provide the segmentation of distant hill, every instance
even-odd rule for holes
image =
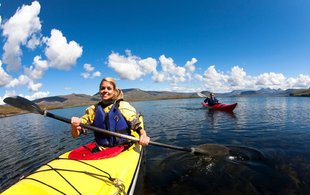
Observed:
[[[310,89],[286,89],[288,90],[277,89],[263,88],[259,90],[238,90],[227,93],[220,94],[217,96],[305,96],[310,97]]]
[[[53,109],[70,107],[83,106],[90,105],[99,102],[101,99],[98,92],[93,95],[77,94],[73,94],[57,96],[47,97],[34,100],[40,107],[48,109]],[[195,98],[201,98],[195,93],[185,93],[165,91],[145,91],[140,89],[134,88],[129,89],[123,89],[124,97],[125,100],[130,102],[135,101],[159,100],[170,99]],[[216,96],[219,97],[232,97],[236,96],[240,97],[247,96],[295,96],[310,97],[310,89],[289,89],[285,90],[264,88],[256,91],[252,90],[243,91],[241,90],[237,90],[227,93],[217,93]],[[0,105],[0,117],[3,117],[22,113],[26,112],[7,105]],[[210,92],[208,91],[202,91],[201,93],[208,96]]]
[[[124,94],[124,100],[129,101],[140,101],[153,100],[168,99],[172,99],[191,98],[198,98],[199,96],[195,93],[181,93],[177,92],[161,91],[146,91],[139,89],[135,88],[132,88],[128,89],[124,89],[122,90]],[[99,93],[97,93],[93,96],[95,97],[100,98]]]
[[[47,97],[34,100],[34,102],[40,105],[48,107],[50,109],[60,108],[69,107],[81,106],[85,105],[89,105],[97,102],[100,101],[100,97],[96,97],[88,95],[82,94],[69,94],[71,95],[55,96]]]
[[[289,95],[292,96],[299,96],[306,97],[310,97],[310,88],[308,89],[296,89],[291,91]]]

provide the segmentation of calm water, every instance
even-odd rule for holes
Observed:
[[[146,130],[153,141],[186,147],[201,147],[208,151],[211,155],[203,156],[152,146],[147,147],[143,169],[144,176],[139,177],[138,194],[310,194],[310,98],[282,97],[249,97],[245,98],[221,98],[222,102],[229,103],[238,102],[238,106],[233,113],[207,110],[200,105],[201,99],[194,99],[136,102],[132,104],[144,115]],[[1,118],[0,143],[1,147],[0,164],[0,192],[16,182],[19,177],[32,171],[41,165],[65,152],[93,140],[92,134],[75,139],[71,138],[68,124],[34,114],[27,114],[11,117]],[[52,110],[51,112],[69,118],[73,115],[80,116],[84,111],[85,107],[58,110]]]

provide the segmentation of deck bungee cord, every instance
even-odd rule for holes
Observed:
[[[54,171],[79,194],[83,194],[61,173],[62,172],[71,172],[84,174],[110,184],[118,188],[118,193],[116,194],[126,194],[125,190],[125,186],[121,180],[117,178],[113,178],[108,172],[100,169],[86,162],[80,160],[64,158],[57,157],[59,158],[53,159],[53,161],[58,160],[65,160],[74,161],[93,168],[100,172],[105,174],[100,174],[92,172],[86,171],[82,171],[70,169],[56,168],[52,166],[47,163],[47,164],[44,165],[50,168],[49,169],[39,170],[35,171],[30,174],[26,176],[24,176],[20,179],[26,179],[35,181],[49,187],[62,194],[66,194],[67,193],[63,192],[55,187],[48,184],[37,179],[31,178],[32,175],[43,172]]]

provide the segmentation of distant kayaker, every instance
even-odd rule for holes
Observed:
[[[89,124],[94,126],[100,128],[119,133],[130,135],[131,130],[136,131],[139,135],[139,144],[144,145],[148,145],[150,139],[144,129],[143,119],[142,115],[138,114],[135,108],[125,101],[123,101],[123,94],[122,90],[117,88],[114,79],[106,77],[101,80],[99,87],[99,93],[102,100],[98,103],[87,108],[85,114],[81,118],[77,117],[71,117],[71,133],[74,138],[78,137],[81,133],[85,133],[84,129],[80,128],[80,123],[85,124]],[[103,150],[106,147],[111,147],[122,144],[128,142],[126,139],[107,135],[99,132],[94,132],[95,140],[97,146],[99,150]]]
[[[215,97],[214,93],[211,92],[208,97],[204,100],[204,103],[208,103],[208,106],[212,106],[220,102],[215,98]]]

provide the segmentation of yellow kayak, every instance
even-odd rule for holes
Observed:
[[[41,195],[48,194],[68,194],[72,195],[77,194],[87,194],[91,195],[100,194],[133,194],[141,162],[143,150],[141,145],[135,144],[132,145],[127,148],[119,150],[117,148],[113,150],[114,154],[105,151],[103,155],[99,152],[92,154],[90,149],[95,144],[91,143],[66,153],[51,161],[34,172],[25,177],[2,193],[3,195],[12,194],[20,195],[21,194]]]

